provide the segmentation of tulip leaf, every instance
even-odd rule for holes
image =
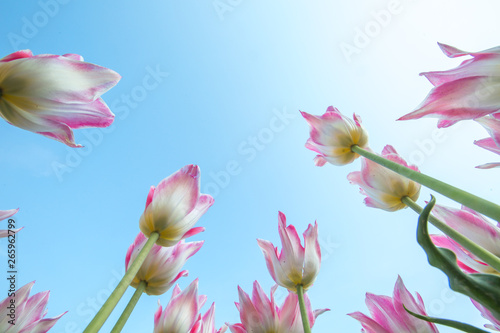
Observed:
[[[405,310],[410,314],[415,317],[432,323],[439,324],[454,328],[461,331],[471,333],[488,333],[488,331],[483,330],[474,326],[464,323],[447,319],[444,319],[426,316],[421,315],[413,312],[409,310],[403,305]]]
[[[431,195],[431,200],[425,207],[418,219],[417,240],[426,253],[428,258],[429,264],[441,270],[448,276],[450,288],[455,291],[463,294],[473,299],[484,306],[491,312],[493,316],[500,320],[500,276],[489,274],[478,274],[480,273],[470,274],[464,273],[457,264],[456,256],[451,250],[443,248],[438,248],[432,243],[428,232],[427,223],[431,210],[435,203],[435,198]]]

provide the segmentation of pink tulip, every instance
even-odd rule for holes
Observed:
[[[500,111],[500,96],[499,92],[500,82],[500,47],[474,53],[466,52],[444,44],[438,44],[443,52],[449,57],[453,58],[468,55],[473,58],[466,60],[457,68],[446,71],[438,71],[422,73],[434,86],[424,102],[414,111],[398,119],[403,120],[416,119],[424,117],[430,117],[439,118],[438,127],[448,127],[461,120],[474,119]]]
[[[350,150],[354,144],[366,149],[368,145],[368,134],[362,126],[360,117],[354,113],[353,117],[354,121],[342,115],[338,109],[330,106],[322,116],[317,116],[311,115],[305,112],[301,112],[302,115],[310,125],[310,137],[305,144],[306,148],[318,153],[315,159],[315,165],[322,166],[327,162],[336,165],[342,165],[349,164],[360,156]]]
[[[158,309],[154,316],[154,333],[168,333],[177,332],[194,333],[193,328],[197,322],[199,309],[204,305],[207,296],[203,295],[198,296],[198,279],[196,279],[182,292],[177,284],[173,290],[171,298],[164,310],[163,311],[159,300],[158,303]]]
[[[20,210],[18,209],[13,209],[9,210],[0,210],[0,221],[1,221],[12,216],[18,212]],[[14,234],[23,228],[18,228],[20,229],[9,230],[0,230],[0,238],[4,238]]]
[[[399,275],[394,288],[393,297],[384,296],[367,293],[365,302],[370,312],[371,317],[367,316],[360,312],[355,312],[348,315],[359,321],[363,328],[362,332],[371,333],[437,333],[438,331],[435,325],[415,317],[406,312],[403,305],[409,310],[420,315],[427,315],[425,309],[421,296],[417,292],[417,302],[406,288]]]
[[[388,211],[394,211],[407,207],[401,200],[405,195],[414,201],[418,199],[421,185],[406,178],[366,158],[361,158],[362,162],[361,171],[351,172],[347,177],[351,184],[360,185],[361,193],[367,196],[364,201],[367,206],[382,209]],[[417,167],[412,165],[408,165],[404,159],[399,156],[395,149],[391,145],[386,145],[382,152],[382,157],[410,168],[416,171],[419,171]]]
[[[484,327],[487,328],[491,329],[495,331],[500,331],[500,321],[496,317],[492,315],[490,311],[479,303],[471,299],[471,300],[474,305],[480,312],[483,317],[491,322],[493,325],[489,324],[485,324]]]
[[[272,277],[277,284],[290,290],[296,292],[298,285],[302,285],[305,291],[311,287],[315,280],[319,272],[321,261],[321,253],[318,238],[318,231],[317,222],[313,227],[310,223],[303,235],[304,239],[304,246],[302,246],[298,233],[293,225],[286,226],[286,216],[281,212],[279,212],[279,222],[278,229],[282,244],[282,249],[280,254],[271,242],[259,239],[257,241],[265,257],[267,267]]]
[[[5,298],[0,304],[0,332],[7,333],[44,333],[49,331],[66,312],[63,313],[58,316],[50,318],[44,318],[47,312],[46,308],[49,297],[49,291],[40,292],[30,297],[29,294],[35,282],[31,282],[16,290],[13,296]],[[8,307],[15,304],[15,310],[11,311]],[[14,318],[9,315],[13,314]]]
[[[198,166],[194,165],[187,165],[159,183],[157,187],[152,186],[150,190],[147,198],[145,211],[140,218],[139,226],[142,231],[148,238],[152,232],[158,232],[160,236],[156,243],[162,246],[172,246],[181,240],[203,231],[203,227],[192,228],[198,220],[208,209],[214,202],[213,198],[209,195],[200,193],[199,189],[200,185],[200,171]]]
[[[437,205],[435,205],[432,212],[436,217],[444,222],[452,228],[456,230],[472,241],[489,251],[495,255],[500,257],[500,227],[491,223],[478,213],[464,206],[460,209],[453,208]],[[495,270],[451,239],[443,235],[431,235],[431,239],[436,246],[447,248],[454,252],[457,256],[457,263],[465,273],[496,273]]]
[[[180,277],[189,275],[187,270],[181,270],[186,261],[200,249],[203,244],[203,241],[185,243],[183,240],[171,247],[164,247],[154,244],[131,284],[132,287],[137,288],[141,281],[148,282],[145,291],[148,295],[160,295],[166,292]],[[125,265],[127,271],[148,240],[142,233],[139,233],[134,242],[129,248],[126,255]]]
[[[71,147],[82,147],[75,143],[72,129],[87,127],[107,127],[113,122],[114,116],[100,96],[114,86],[121,78],[117,73],[109,69],[85,62],[81,56],[73,54],[66,54],[62,56],[45,54],[34,56],[30,50],[18,51],[0,59],[0,116],[13,125],[23,129],[37,133],[64,143]]]
[[[274,332],[283,333],[304,333],[299,306],[298,297],[295,293],[290,292],[281,306],[277,306],[274,299],[274,293],[278,285],[275,285],[271,290],[271,299],[269,299],[262,289],[259,283],[255,280],[253,287],[252,298],[238,286],[239,299],[239,303],[235,303],[240,315],[241,323],[235,324],[226,323],[232,333]],[[307,294],[303,294],[310,326],[312,328],[318,315],[330,309],[324,309],[312,311],[311,305]]]

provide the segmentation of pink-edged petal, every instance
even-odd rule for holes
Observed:
[[[156,188],[154,187],[156,186],[151,186],[149,191],[148,194],[146,202],[145,209],[150,205],[153,199],[154,193]]]
[[[242,325],[251,331],[251,327],[256,327],[260,322],[261,317],[259,313],[253,304],[251,299],[248,294],[244,292],[242,288],[238,286],[239,302],[239,306],[240,318]]]
[[[286,281],[283,271],[280,264],[276,250],[273,244],[266,240],[257,239],[258,245],[261,249],[264,255],[267,267],[270,274],[275,281],[280,280],[280,283],[282,280]]]
[[[294,226],[292,225],[286,226],[286,216],[281,212],[279,212],[279,221],[278,228],[280,237],[282,244],[282,250],[279,259],[282,269],[290,280],[296,284],[300,284],[302,280],[303,267],[304,263],[304,255],[305,251],[303,246],[301,244],[300,238]]]
[[[226,322],[226,324],[231,332],[234,333],[247,333],[247,331],[243,325],[239,323],[237,324],[230,324]]]
[[[24,228],[24,227],[18,229],[0,230],[0,238],[4,238],[10,236],[8,235],[13,235],[15,234]]]
[[[164,311],[167,314],[164,318],[163,326],[165,331],[172,332],[188,332],[189,330],[194,324],[198,315],[197,289],[198,285],[198,279],[195,279],[187,288],[178,295],[172,298],[166,307]]]
[[[32,51],[28,50],[20,50],[6,56],[0,59],[0,62],[5,62],[15,60],[17,59],[28,58],[32,57],[33,55]]]
[[[481,271],[486,268],[484,264],[480,263],[474,256],[467,252],[454,241],[446,236],[440,235],[429,235],[434,245],[451,250],[457,257],[457,264],[464,272],[469,273],[477,273]]]
[[[357,320],[361,323],[362,327],[366,330],[367,333],[401,333],[399,332],[394,331],[390,330],[387,330],[374,320],[360,312],[355,312],[353,313],[349,313],[348,315]]]
[[[483,117],[475,119],[476,123],[477,122],[485,128],[495,143],[497,147],[497,149],[500,149],[500,119],[498,119],[492,116],[485,116],[487,117]]]
[[[63,315],[67,313],[67,311],[55,317],[50,318],[46,318],[39,321],[31,324],[19,332],[22,333],[45,333],[49,331]]]
[[[398,275],[398,278],[394,290],[393,298],[394,302],[394,307],[398,314],[399,318],[405,318],[406,325],[410,327],[413,331],[417,332],[422,331],[438,333],[438,331],[435,325],[431,323],[423,321],[408,314],[404,308],[405,307],[411,311],[422,315],[426,316],[427,314],[423,305],[423,301],[419,298],[422,304],[418,304],[410,293],[406,288],[403,283],[402,279]]]
[[[500,163],[496,162],[497,163],[488,163],[476,166],[475,168],[482,169],[489,169],[496,168],[500,167]]]
[[[274,303],[270,301],[260,285],[257,281],[254,281],[252,295],[252,302],[256,310],[259,315],[259,322],[262,328],[267,328],[267,330],[271,329],[277,326],[277,316],[276,309]]]
[[[394,307],[392,298],[387,296],[381,296],[367,293],[365,302],[370,312],[373,319],[382,326],[387,329],[394,332],[405,331],[407,327],[403,319],[398,316],[398,313]]]
[[[489,78],[481,77],[467,77],[446,83],[433,88],[422,104],[414,111],[398,119],[403,120],[418,119],[424,117],[444,118],[455,121],[479,118],[498,111],[500,108],[500,94],[484,93],[478,94],[480,88],[492,91],[496,91],[500,90],[500,80],[493,81]]]
[[[488,328],[492,329],[496,331],[500,331],[500,320],[499,320],[494,316],[492,314],[488,309],[476,301],[472,299],[471,300],[473,304],[480,312],[483,318],[484,318],[491,322],[493,325],[486,324],[485,327]]]
[[[493,139],[494,138],[487,138],[483,139],[474,141],[474,145],[475,144],[480,147],[500,155],[500,148]]]
[[[53,55],[39,55],[28,58],[18,59],[1,64],[5,77],[1,85],[9,88],[4,91],[5,95],[21,97],[30,97],[44,99],[49,99],[55,102],[66,103],[90,103],[114,86],[120,80],[121,76],[115,72],[107,68],[61,56]]]
[[[468,55],[475,56],[489,54],[495,55],[496,54],[500,54],[500,47],[496,47],[488,49],[483,51],[477,52],[470,52],[464,51],[459,49],[442,43],[438,43],[439,47],[440,47],[444,54],[451,58],[453,58]]]
[[[490,222],[483,217],[477,214],[473,214],[468,211],[461,209],[457,209],[440,205],[436,205],[433,209],[433,212],[436,217],[442,220],[451,227],[461,233],[474,242],[480,245],[497,256],[500,256],[500,228]]]
[[[10,217],[17,213],[19,210],[19,208],[15,209],[7,210],[0,210],[0,221]]]
[[[324,166],[327,162],[327,161],[323,156],[319,155],[317,155],[314,159],[314,163],[315,165],[320,167]]]
[[[319,273],[320,266],[321,262],[321,253],[320,246],[318,240],[318,227],[316,222],[314,227],[310,224],[307,229],[303,234],[304,238],[304,245],[305,249],[304,260],[304,265],[302,283],[305,290],[306,290],[313,284],[316,277]]]
[[[195,235],[204,231],[205,231],[205,228],[203,227],[196,227],[191,229],[182,236],[182,239],[186,239],[187,238]]]

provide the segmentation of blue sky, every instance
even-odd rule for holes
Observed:
[[[238,300],[237,285],[250,293],[253,280],[258,280],[268,292],[273,283],[255,238],[267,239],[279,245],[277,211],[285,212],[288,220],[302,233],[310,222],[318,221],[323,258],[321,273],[309,294],[314,308],[331,308],[316,323],[314,332],[359,332],[362,326],[345,313],[367,310],[364,304],[365,292],[390,295],[399,273],[410,291],[420,291],[431,315],[466,320],[478,326],[485,323],[467,298],[450,293],[443,274],[428,265],[424,254],[415,241],[416,214],[408,210],[390,213],[365,207],[357,188],[347,183],[346,174],[359,169],[359,162],[343,167],[314,167],[314,153],[304,148],[309,129],[298,110],[320,115],[332,104],[348,115],[358,112],[370,134],[370,146],[379,153],[385,144],[393,144],[402,156],[419,165],[422,171],[491,200],[498,200],[499,191],[494,182],[499,170],[476,170],[473,166],[498,160],[497,156],[472,145],[472,141],[488,136],[478,124],[470,122],[436,132],[436,120],[394,121],[415,108],[432,86],[418,72],[452,68],[461,61],[444,57],[436,43],[441,42],[474,52],[499,45],[498,1],[407,0],[334,2],[330,1],[247,1],[243,0],[173,1],[112,1],[44,0],[5,3],[0,15],[0,48],[3,56],[19,49],[30,49],[36,54],[80,53],[85,60],[117,71],[124,78],[103,97],[117,117],[111,129],[77,129],[74,138],[86,148],[74,149],[2,122],[0,194],[2,209],[20,208],[15,220],[24,230],[18,235],[18,287],[36,279],[33,291],[51,290],[48,317],[68,311],[50,332],[61,333],[81,332],[123,273],[126,250],[139,232],[138,224],[149,188],[188,163],[201,166],[201,189],[215,197],[215,203],[197,224],[207,229],[192,240],[206,240],[202,249],[186,263],[191,275],[179,281],[182,289],[198,276],[199,292],[209,297],[203,313],[216,301],[216,324],[240,322],[234,302]],[[159,297],[143,296],[123,332],[151,332],[158,299],[165,305],[171,296],[169,292]],[[129,289],[101,332],[109,331],[134,291]],[[422,190],[420,204],[429,198],[430,191]],[[437,195],[438,203],[456,205]],[[0,291],[8,289],[5,281],[0,282]],[[0,239],[0,247],[7,248],[7,242]]]

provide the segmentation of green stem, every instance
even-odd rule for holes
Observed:
[[[142,264],[146,258],[149,252],[159,237],[159,232],[153,232],[144,246],[115,289],[83,332],[84,333],[97,333],[105,322],[128,287],[133,280]]]
[[[141,280],[135,292],[117,322],[111,331],[111,333],[120,333],[128,319],[130,315],[134,309],[139,299],[143,293],[147,285],[147,281]]]
[[[493,268],[500,273],[500,258],[490,252],[479,245],[473,242],[463,235],[443,222],[432,215],[431,214],[428,221],[473,254]],[[418,205],[409,197],[406,196],[401,199],[401,201],[413,210],[419,214],[423,211],[423,208]]]
[[[406,167],[376,154],[368,151],[356,145],[351,146],[352,151],[370,160],[391,170],[439,193],[476,211],[500,222],[500,206],[496,204],[481,198],[431,177]]]
[[[311,333],[307,312],[305,307],[303,286],[299,284],[298,286],[297,284],[297,292],[299,303],[302,320],[304,331],[304,333]]]

